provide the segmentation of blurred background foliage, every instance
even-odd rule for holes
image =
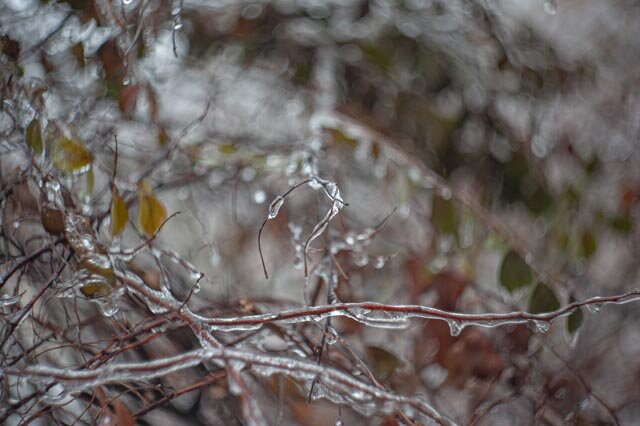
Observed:
[[[93,301],[111,297],[96,325],[83,327],[95,342],[152,314],[114,282],[114,267],[135,271],[150,287],[166,285],[182,301],[196,284],[192,309],[216,315],[276,311],[296,304],[367,301],[420,304],[459,312],[553,311],[573,301],[633,291],[638,279],[640,170],[637,144],[640,133],[640,9],[635,1],[504,0],[184,1],[106,0],[40,1],[8,0],[0,7],[2,106],[0,110],[2,201],[2,272],[61,233],[76,255],[74,267],[62,276],[82,293],[53,290],[58,302],[40,301],[30,320],[35,331],[47,317],[68,325],[95,316]],[[639,414],[638,311],[630,304],[606,308],[580,309],[553,323],[456,330],[457,325],[433,321],[414,322],[407,332],[373,330],[346,318],[331,321],[339,340],[317,360],[357,372],[359,358],[382,385],[401,394],[425,394],[436,407],[462,424],[513,424],[514,418],[549,424],[632,424]],[[251,384],[267,414],[285,424],[384,424],[409,423],[401,414],[368,416],[324,402],[306,404],[306,391],[276,376]],[[139,415],[148,424],[241,424],[238,405],[221,380]],[[288,353],[314,358],[327,339],[319,327],[281,325],[227,344],[268,353],[265,339],[285,340]],[[20,277],[6,276],[1,292],[8,297],[23,294],[23,304],[40,289],[54,262],[52,257],[39,259]],[[303,277],[304,243],[332,204],[313,177],[336,183],[346,204],[308,251],[310,279]],[[189,381],[170,377],[166,389],[149,387],[146,397],[129,396],[123,407],[101,398],[102,410],[125,418]],[[198,344],[185,330],[172,331],[130,359],[146,359],[176,353]],[[269,203],[306,178],[313,182],[288,194],[262,232],[264,256],[270,279],[265,282],[255,240],[269,212]],[[61,221],[73,214],[88,221],[81,234],[93,242],[90,249],[79,249]],[[62,423],[101,418],[96,410],[50,409],[45,414]],[[143,246],[135,260],[122,255],[100,270],[94,263],[109,250],[129,250]],[[15,424],[35,413],[18,406],[1,414]],[[3,362],[24,360],[21,351],[3,348]],[[24,342],[38,333],[25,331],[14,338]],[[71,308],[81,310],[77,319],[69,318]],[[58,359],[78,359],[66,352]],[[104,389],[110,398],[118,389]]]

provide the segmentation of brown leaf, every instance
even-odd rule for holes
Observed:
[[[120,400],[116,400],[114,404],[116,421],[116,426],[135,426],[136,422],[135,423],[135,418],[128,408]]]
[[[119,107],[122,112],[125,116],[131,116],[131,115],[135,109],[140,89],[140,85],[131,85],[123,88],[120,94],[119,99]]]
[[[61,210],[52,208],[48,206],[43,206],[41,209],[41,221],[43,226],[46,231],[52,235],[59,235],[63,233],[65,229],[63,212]]]
[[[97,53],[103,65],[105,73],[105,79],[110,80],[115,79],[123,74],[124,66],[117,46],[114,39],[108,41],[99,48]]]

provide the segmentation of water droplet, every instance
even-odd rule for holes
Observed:
[[[180,7],[176,7],[172,9],[171,14],[174,16],[179,15],[181,13],[181,9]]]
[[[124,5],[128,5],[130,4],[135,0],[122,0],[122,4]]]
[[[443,268],[447,266],[448,262],[448,261],[447,257],[441,254],[439,254],[439,255],[433,258],[429,264],[428,267],[432,272],[437,273],[443,270]]]
[[[452,235],[442,235],[438,240],[438,253],[443,254],[448,253],[452,248],[455,241],[454,240],[454,236]]]
[[[557,5],[555,0],[544,0],[544,2],[543,7],[545,12],[550,15],[556,15],[557,13]]]
[[[452,195],[452,192],[450,188],[445,186],[440,189],[439,194],[442,199],[447,200],[451,199]]]
[[[397,211],[399,216],[404,219],[408,218],[411,212],[411,206],[409,202],[405,202],[400,205]]]
[[[448,320],[447,322],[449,326],[451,336],[455,337],[460,335],[464,327],[463,326],[459,321],[453,320]]]
[[[188,197],[190,192],[188,188],[182,188],[178,191],[177,198],[182,201],[183,201],[187,200]]]
[[[355,256],[354,262],[357,267],[363,267],[367,265],[369,262],[369,256],[365,253],[360,253]]]
[[[342,426],[344,425],[343,421],[341,417],[339,417],[336,419],[335,426]]]
[[[353,233],[348,233],[345,238],[345,241],[347,245],[351,246],[355,244],[355,237]]]
[[[376,231],[372,228],[365,228],[364,231],[356,236],[356,240],[360,242],[363,242],[368,240],[372,237],[375,232]]]
[[[385,265],[386,261],[385,257],[381,256],[377,256],[375,260],[373,265],[375,269],[382,269]]]
[[[269,208],[268,219],[272,219],[276,218],[279,212],[279,211],[284,203],[284,198],[281,196],[277,196],[272,202],[269,206]]]
[[[241,177],[244,182],[249,182],[253,181],[257,174],[257,172],[254,168],[250,167],[247,167],[242,170]]]
[[[288,223],[288,228],[291,233],[293,241],[299,241],[302,233],[302,227],[292,222]]]
[[[408,175],[409,179],[413,182],[412,183],[416,184],[420,183],[420,182],[422,178],[422,174],[419,168],[415,167],[411,167],[409,170]]]
[[[253,202],[256,204],[263,204],[266,200],[266,195],[265,191],[261,190],[256,190],[253,194]]]
[[[175,28],[173,29],[177,31],[180,30],[183,26],[183,25],[181,21],[176,21],[173,28]]]
[[[586,305],[587,309],[592,313],[598,313],[601,311],[603,303],[593,303],[591,304]]]

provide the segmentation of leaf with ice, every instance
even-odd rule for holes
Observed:
[[[79,174],[88,171],[93,160],[93,155],[79,140],[62,137],[54,139],[51,150],[51,161],[55,167],[64,172]]]

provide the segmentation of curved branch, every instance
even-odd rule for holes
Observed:
[[[307,307],[281,311],[277,313],[271,313],[223,318],[213,317],[209,318],[200,317],[201,322],[218,331],[227,331],[246,330],[258,328],[265,324],[278,322],[285,323],[297,323],[317,321],[334,316],[348,317],[369,326],[381,328],[405,328],[409,325],[408,320],[414,318],[431,319],[445,321],[459,333],[465,326],[496,327],[511,324],[534,322],[550,323],[556,319],[571,314],[574,310],[584,306],[590,307],[594,311],[598,311],[605,304],[624,304],[640,300],[640,288],[620,295],[601,297],[595,297],[579,302],[573,302],[553,312],[535,314],[519,311],[503,313],[492,313],[474,314],[451,312],[420,305],[394,305],[369,302],[344,303]],[[386,317],[370,315],[375,312],[386,314]]]

